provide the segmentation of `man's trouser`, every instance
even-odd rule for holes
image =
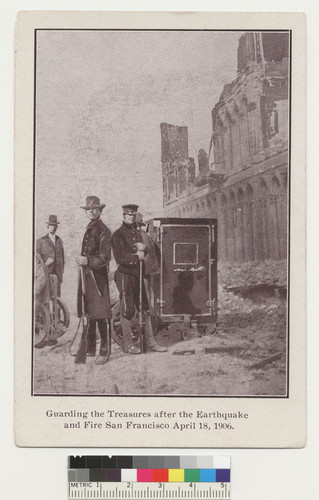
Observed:
[[[57,278],[57,295],[60,299],[61,295],[61,285],[62,283],[58,276],[54,266],[51,272],[51,275],[55,275]]]
[[[50,288],[51,298],[56,292],[57,297],[61,298],[61,282],[56,274],[52,272],[50,275]],[[54,279],[54,287],[56,287],[56,290],[54,290],[53,285],[52,279]]]
[[[88,334],[87,353],[93,356],[95,355],[96,347],[96,324],[98,324],[101,339],[100,350],[100,356],[107,355],[108,346],[107,345],[107,335],[109,326],[109,322],[104,319],[90,319],[89,322]]]
[[[131,325],[131,320],[139,309],[139,278],[134,276],[116,271],[115,276],[115,282],[119,291],[120,297],[120,321],[122,330],[124,345],[124,350],[127,350],[132,345],[137,344],[132,340]],[[146,349],[152,348],[156,343],[155,339],[154,339],[148,300],[145,291],[144,282],[143,284],[143,307],[145,319],[145,326],[144,333],[145,337]]]

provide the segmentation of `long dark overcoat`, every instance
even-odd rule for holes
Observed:
[[[60,237],[56,235],[55,246],[52,242],[51,239],[48,234],[43,237],[38,239],[36,243],[36,252],[40,254],[44,262],[45,263],[49,257],[54,261],[48,268],[49,273],[52,273],[53,269],[57,276],[61,284],[63,282],[64,260],[64,254],[63,243]]]
[[[82,243],[81,255],[87,257],[88,261],[88,265],[84,269],[87,303],[88,309],[87,313],[91,319],[104,319],[111,318],[111,311],[108,276],[108,267],[111,257],[111,232],[100,218],[90,222],[86,230]],[[77,293],[78,316],[80,317],[82,313],[82,289],[81,282],[79,279],[78,294]]]

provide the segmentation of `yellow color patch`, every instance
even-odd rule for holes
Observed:
[[[184,469],[169,469],[169,482],[184,482]]]

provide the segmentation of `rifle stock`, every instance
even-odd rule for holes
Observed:
[[[81,285],[82,291],[82,333],[78,351],[75,360],[75,364],[81,364],[86,363],[87,352],[87,348],[88,330],[89,319],[87,311],[87,306],[86,287],[84,270],[83,266],[80,266]]]

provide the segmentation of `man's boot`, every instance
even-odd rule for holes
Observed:
[[[124,352],[131,354],[139,354],[141,353],[141,349],[139,345],[137,344],[132,344],[131,324],[131,320],[130,320],[126,318],[121,314],[120,319],[123,337],[123,344],[124,342],[123,348]]]
[[[108,325],[106,321],[107,320],[98,320],[98,325],[101,339],[100,350],[99,356],[97,358],[95,362],[97,364],[103,364],[107,363],[108,360],[110,355],[108,343]]]
[[[167,352],[167,347],[157,344],[153,334],[153,330],[151,320],[151,315],[146,313],[145,314],[145,329],[144,333],[145,335],[146,351],[159,352]]]
[[[87,352],[87,356],[90,357],[95,357],[96,349],[96,321],[94,320],[90,320],[89,323],[88,333]]]

